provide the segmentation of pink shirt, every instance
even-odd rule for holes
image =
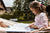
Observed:
[[[42,12],[40,14],[35,17],[35,21],[34,25],[38,26],[38,28],[44,27],[48,27],[48,19],[46,15],[46,13]]]

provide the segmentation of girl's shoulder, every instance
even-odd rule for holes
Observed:
[[[41,11],[40,16],[45,16],[47,14],[43,12],[42,13]]]
[[[35,17],[46,17],[46,13],[42,12],[40,14]]]

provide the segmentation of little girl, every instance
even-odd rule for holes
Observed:
[[[33,32],[31,33],[36,32],[43,30],[43,29],[48,27],[48,19],[46,13],[46,11],[44,11],[42,4],[41,5],[38,1],[34,1],[30,3],[29,7],[33,14],[34,13],[36,15],[35,18],[35,22],[29,25],[28,27],[33,28],[38,28],[38,30],[32,31]]]

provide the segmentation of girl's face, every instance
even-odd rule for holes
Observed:
[[[33,13],[36,15],[36,12],[34,8],[30,8],[30,9],[32,12]]]

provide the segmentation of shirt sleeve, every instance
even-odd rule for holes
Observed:
[[[48,19],[45,13],[41,15],[40,18],[40,19],[42,23],[43,27],[48,27]]]

